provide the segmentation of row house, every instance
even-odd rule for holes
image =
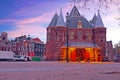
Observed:
[[[38,38],[33,38],[33,39],[29,37],[26,37],[26,35],[18,37],[15,37],[17,38],[13,41],[12,42],[12,49],[16,55],[32,56],[43,56],[44,47],[44,43]]]
[[[44,44],[39,38],[35,38],[31,40],[35,41],[34,42],[34,48],[35,56],[43,56],[44,48]]]
[[[29,49],[30,39],[26,37],[26,35],[18,37],[16,37],[15,40],[12,41],[12,49],[16,55],[28,55],[30,51]],[[33,46],[34,48],[34,45]]]

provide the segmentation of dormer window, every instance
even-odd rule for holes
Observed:
[[[82,23],[79,19],[78,24],[78,28],[82,28]]]

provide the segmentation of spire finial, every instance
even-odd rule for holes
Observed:
[[[74,1],[74,7],[75,5],[75,0]]]
[[[75,7],[76,0],[73,0],[74,4]]]

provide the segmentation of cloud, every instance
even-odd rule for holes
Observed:
[[[26,24],[28,25],[21,25],[17,26],[17,29],[13,31],[7,31],[8,33],[9,35],[10,33],[9,37],[11,38],[15,37],[13,38],[23,35],[31,35],[31,37],[39,37],[40,39],[45,37],[46,35],[46,28],[45,28],[40,25],[30,25]]]
[[[63,9],[63,14],[65,19],[65,17],[67,12],[70,12],[73,6],[72,6],[68,3],[64,3],[66,4],[62,4],[61,7],[57,7],[56,9],[56,7],[47,11],[46,9],[45,11],[41,13],[40,10],[45,10],[42,8],[40,8],[37,6],[35,11],[33,7],[32,9],[30,8],[25,8],[18,11],[14,14],[14,15],[18,16],[24,14],[25,14],[25,16],[29,15],[31,17],[27,18],[29,17],[25,17],[21,19],[8,19],[0,20],[0,23],[12,23],[13,25],[14,28],[15,26],[15,30],[10,31],[6,31],[9,33],[9,37],[10,39],[14,39],[16,37],[23,35],[31,35],[31,37],[39,37],[42,41],[46,42],[46,28],[48,25],[53,16],[56,11],[59,12],[60,9],[58,9],[62,7]],[[119,31],[117,32],[115,31],[117,27],[118,30],[120,29],[117,24],[117,23],[114,18],[114,17],[119,16],[113,11],[112,13],[108,13],[108,15],[107,16],[103,16],[102,18],[106,28],[108,28],[107,31],[107,40],[111,40],[118,41],[118,39],[120,40],[119,38],[115,37],[115,35],[119,36],[119,34],[120,36]],[[91,20],[94,14],[94,12],[87,11],[88,12],[86,13],[86,12],[84,14],[82,10],[78,10],[80,11],[80,13],[87,15],[87,20],[90,15]],[[89,15],[87,13],[89,13],[90,13]],[[91,15],[92,13],[92,17]]]
[[[14,13],[10,15],[22,18],[34,16],[38,16],[39,15],[44,14],[44,12],[48,12],[56,10],[54,11],[56,11],[58,7],[62,5],[60,2],[65,2],[63,1],[53,0],[49,0],[43,1],[45,0],[41,1],[43,0],[37,0],[35,1],[33,0],[28,1],[30,2],[26,1],[28,2],[24,1],[25,2],[28,4],[21,6],[23,7],[19,7],[21,8]],[[22,2],[21,4],[23,4]]]
[[[27,17],[27,16],[23,18],[17,18],[15,17],[14,19],[12,18],[0,20],[0,23],[3,24],[8,24],[8,23],[12,24],[12,26],[16,29],[9,31],[7,31],[9,35],[8,34],[9,39],[14,39],[16,37],[23,35],[31,35],[31,37],[39,37],[42,41],[46,42],[46,28],[48,25],[53,16],[56,11],[55,8],[51,10],[51,9],[47,11],[45,10],[43,14],[43,11],[41,14],[40,11],[45,9],[42,8],[41,10],[40,6],[39,8],[37,8],[38,6],[37,4],[36,10],[37,9],[36,11],[34,8],[36,7],[31,6],[33,7],[32,9],[30,8],[27,8],[16,11],[16,13],[12,15],[19,16],[23,14],[27,15],[27,14],[31,17]],[[30,12],[30,9],[32,10]],[[30,15],[28,14],[29,12],[30,14]],[[39,10],[38,12],[38,9],[40,9]],[[36,13],[37,15],[34,14]],[[58,8],[57,10],[59,10]]]
[[[59,10],[59,6],[57,9],[56,7],[48,10],[48,11],[45,10],[43,14],[43,11],[41,14],[40,11],[45,9],[43,9],[44,8],[38,7],[38,5],[34,7],[32,5],[32,10],[31,8],[27,8],[26,6],[26,8],[22,8],[22,9],[17,11],[14,15],[18,16],[24,14],[26,15],[30,13],[30,17],[28,18],[29,17],[25,17],[22,19],[16,19],[18,20],[14,19],[8,19],[4,20],[4,23],[9,23],[9,22],[13,23],[13,25],[15,28],[15,30],[10,31],[6,31],[9,33],[9,37],[10,39],[14,39],[16,37],[23,35],[31,35],[31,37],[39,37],[42,41],[46,42],[46,28],[50,22],[50,21],[52,18],[55,12]],[[63,10],[63,13],[66,14],[65,10]],[[35,14],[36,12],[37,16]],[[69,7],[68,9],[70,9]],[[3,22],[2,20],[1,22]]]
[[[13,19],[2,19],[4,20],[0,20],[0,24],[9,23],[14,23],[18,21],[19,20]]]
[[[38,24],[46,23],[50,22],[50,20],[52,13],[48,12],[50,13],[44,13],[43,15],[31,18],[27,19],[20,20],[20,21],[15,24],[19,25],[25,24],[36,23],[40,23]]]
[[[31,35],[31,37],[39,37],[42,41],[46,42],[46,38],[45,40],[46,36],[46,27],[47,27],[49,23],[52,18],[52,16],[55,14],[52,12],[47,12],[43,14],[42,15],[30,18],[23,19],[19,20],[10,19],[6,20],[8,19],[4,20],[1,20],[0,22],[3,23],[1,22],[7,23],[11,22],[15,28],[15,30],[9,31],[7,31],[9,35],[10,40],[11,39],[15,39],[13,38],[23,35]]]

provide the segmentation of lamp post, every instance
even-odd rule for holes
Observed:
[[[93,50],[94,54],[94,62],[95,60],[95,34],[94,36],[95,32],[93,28],[93,34],[92,32],[93,36],[92,34],[93,38],[93,42],[94,48]]]
[[[66,58],[67,64],[69,62],[68,51],[69,44],[68,46],[69,42],[68,44],[68,24],[70,21],[69,22],[68,17],[69,13],[67,11],[66,21],[67,19],[66,26],[66,48],[67,46],[66,51]]]

